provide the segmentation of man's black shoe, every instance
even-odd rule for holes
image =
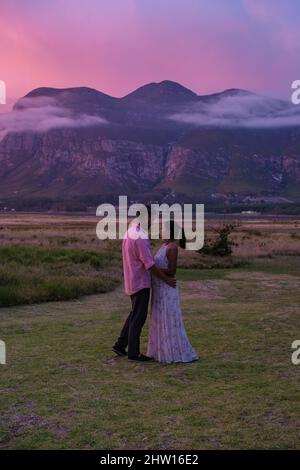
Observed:
[[[122,356],[127,356],[127,353],[124,348],[121,348],[115,345],[114,345],[112,349],[117,355]]]
[[[138,362],[149,362],[153,361],[153,358],[147,356],[142,354],[138,355],[140,356],[129,357],[127,358],[131,361]]]

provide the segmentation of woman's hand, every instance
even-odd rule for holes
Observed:
[[[167,280],[165,281],[170,287],[175,288],[176,288],[176,286],[177,282],[175,277],[167,277]]]
[[[163,271],[158,265],[154,265],[149,269],[151,273],[162,280],[171,287],[175,288],[176,286],[176,280],[174,276],[170,276],[166,274]]]

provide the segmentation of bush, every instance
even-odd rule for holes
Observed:
[[[212,240],[210,239],[206,240],[203,247],[199,252],[200,253],[206,254],[214,256],[228,256],[232,254],[232,248],[235,244],[229,237],[234,230],[236,225],[230,224],[224,224],[221,228],[213,229],[217,234],[216,238]]]

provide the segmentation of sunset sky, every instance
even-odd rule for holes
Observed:
[[[44,86],[62,87],[89,86],[115,96],[122,96],[145,83],[167,79],[176,81],[190,88],[199,94],[204,94],[234,87],[242,88],[288,98],[292,81],[300,78],[300,2],[292,0],[43,0],[0,0],[0,78],[6,82],[9,102],[37,87]]]

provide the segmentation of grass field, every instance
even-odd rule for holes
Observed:
[[[72,448],[89,449],[105,448],[110,449],[177,449],[300,448],[300,394],[300,367],[291,364],[291,343],[299,338],[300,326],[299,306],[300,296],[298,221],[279,223],[261,222],[242,224],[235,235],[238,246],[231,261],[223,261],[182,253],[178,274],[185,324],[191,341],[201,358],[193,364],[164,366],[157,364],[134,364],[111,354],[111,348],[129,308],[129,300],[123,295],[121,287],[110,286],[107,292],[71,300],[5,307],[0,309],[1,339],[7,343],[7,365],[0,366],[1,384],[0,449],[68,449]],[[94,238],[94,222],[90,220],[55,219],[45,216],[20,216],[2,219],[1,249],[7,248],[5,266],[12,263],[11,247],[22,246],[19,255],[24,265],[24,246],[38,248],[36,269],[44,269],[46,263],[63,263],[60,274],[66,268],[75,273],[82,263],[78,262],[78,251],[102,253],[102,262],[93,264],[94,254],[84,258],[85,270],[96,269],[100,276],[110,266],[104,253],[114,253],[111,276],[120,281],[118,252],[110,243],[101,246]],[[145,351],[147,332],[145,327],[142,342]],[[70,250],[66,255],[64,251],[57,256],[57,249]]]
[[[36,214],[0,214],[0,307],[35,303],[54,300],[68,300],[78,298],[83,295],[107,292],[113,289],[120,283],[122,278],[121,249],[119,241],[98,241],[95,231],[97,221],[96,217],[65,216]],[[240,267],[251,264],[253,260],[284,255],[298,255],[300,251],[299,223],[298,219],[286,221],[275,220],[266,220],[238,222],[232,237],[235,244],[232,257],[213,257],[189,251],[182,251],[179,261],[181,268],[199,268],[203,269]],[[215,220],[207,222],[205,231],[207,239],[212,239],[216,236],[214,229],[222,223]],[[158,242],[152,247],[155,251]]]

